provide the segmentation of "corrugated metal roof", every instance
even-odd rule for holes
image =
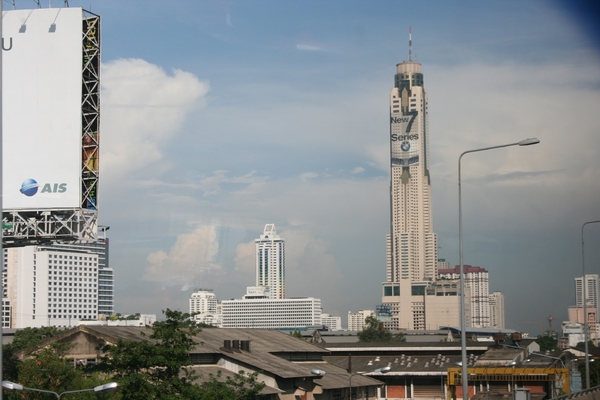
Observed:
[[[316,378],[314,382],[324,389],[331,389],[348,388],[351,382],[352,387],[377,386],[383,385],[383,382],[360,373],[353,373],[351,378],[349,373],[344,369],[332,364],[325,362],[302,362],[301,365],[309,370],[318,369],[327,372],[319,378],[317,375],[311,375]]]

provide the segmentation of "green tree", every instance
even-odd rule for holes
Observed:
[[[197,345],[192,338],[200,332],[195,322],[189,318],[189,314],[167,309],[164,313],[166,317],[166,321],[157,321],[150,327],[152,333],[138,341],[120,341],[115,345],[108,345],[102,348],[106,355],[101,359],[96,368],[100,371],[111,374],[121,387],[120,392],[122,397],[129,400],[144,399],[198,398],[198,386],[193,383],[195,376],[193,372],[186,367],[190,364],[189,353]]]
[[[365,329],[357,334],[360,342],[404,342],[407,340],[402,333],[393,334],[388,330],[385,329],[383,323],[378,320],[375,316],[370,316],[365,319],[366,325]]]
[[[296,330],[292,331],[294,332],[289,332],[289,335],[296,338],[300,339],[304,339],[300,331]]]
[[[35,353],[33,358],[27,359],[20,363],[18,367],[18,377],[16,382],[26,387],[44,390],[49,390],[57,393],[61,393],[65,391],[89,389],[107,382],[100,379],[98,375],[87,376],[81,368],[74,368],[72,362],[67,362],[64,357],[61,350],[53,347],[47,347]],[[48,399],[48,395],[32,391],[12,392],[12,398],[43,399]],[[91,393],[80,393],[77,398],[97,398]]]
[[[12,342],[3,346],[3,376],[4,380],[19,382],[19,368],[20,362],[16,355],[18,352],[23,351],[29,352],[35,350],[45,340],[63,331],[55,327],[42,327],[40,328],[25,328],[16,331]]]
[[[64,330],[53,327],[41,327],[39,328],[25,328],[16,331],[13,340],[10,344],[10,346],[15,352],[28,349],[34,349],[44,341]]]
[[[264,383],[257,381],[258,373],[245,374],[243,370],[232,378],[228,376],[224,382],[221,378],[221,372],[219,371],[216,376],[210,374],[209,380],[200,385],[199,395],[198,400],[211,400],[215,399],[226,400],[254,400],[263,397],[259,394],[265,386]]]
[[[600,386],[600,362],[596,361],[589,363],[590,379],[590,388]],[[586,373],[585,370],[585,359],[581,358],[578,362],[578,366],[577,364],[578,369],[581,374],[583,388],[585,388]],[[589,361],[592,361],[591,357]]]
[[[558,349],[557,344],[557,340],[549,336],[542,336],[544,337],[539,337],[536,341],[540,347],[540,351],[543,352],[548,351],[552,351]]]
[[[576,346],[579,349],[584,349],[585,347],[585,342],[581,341],[583,342],[578,342]],[[588,343],[588,349],[593,348],[597,348],[592,340],[589,340]]]

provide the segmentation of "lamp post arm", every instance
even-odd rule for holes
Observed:
[[[59,400],[60,399],[63,395],[76,393],[85,392],[95,391],[95,389],[91,388],[93,389],[86,389],[78,390],[66,391],[61,393],[57,396]]]
[[[26,387],[22,387],[21,391],[22,390],[26,390],[38,392],[52,394],[59,400],[61,395],[53,391],[46,390],[33,388]]]
[[[587,312],[587,301],[586,288],[585,269],[584,246],[584,227],[589,224],[600,223],[600,220],[595,220],[586,222],[582,225],[581,232],[582,260],[582,287],[583,317],[584,342],[585,360],[585,368],[586,390],[590,388],[590,374],[589,365],[588,342],[588,335]]]
[[[566,368],[566,366],[564,362],[561,358],[548,355],[535,352],[531,352],[530,354],[531,354],[544,357],[551,358],[557,360],[561,362],[563,368]]]

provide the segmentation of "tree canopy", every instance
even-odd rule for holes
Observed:
[[[196,400],[220,399],[231,400],[250,400],[258,398],[258,394],[265,385],[256,380],[258,374],[245,375],[243,372],[228,378],[224,381],[219,379],[220,375],[211,377],[200,385],[196,384],[197,375],[187,366],[191,365],[189,354],[199,344],[192,339],[202,330],[189,314],[167,309],[164,313],[166,321],[156,321],[150,328],[152,332],[144,340],[134,341],[120,341],[115,345],[104,346],[105,356],[97,366],[98,370],[111,375],[121,386],[120,394],[122,398],[130,400],[155,399],[169,399],[182,398]]]
[[[407,340],[402,333],[393,334],[388,330],[385,329],[383,323],[374,316],[370,316],[365,319],[366,327],[362,331],[358,333],[358,337],[360,342],[404,342]]]
[[[558,341],[553,338],[549,336],[543,336],[538,338],[535,342],[539,344],[541,353],[542,352],[549,351],[552,351],[558,349],[557,345]]]
[[[113,394],[88,392],[76,394],[79,399],[175,399],[206,400],[213,399],[236,400],[252,400],[261,398],[260,393],[266,384],[257,381],[258,373],[238,373],[222,380],[221,374],[211,375],[202,383],[195,382],[198,377],[187,367],[191,364],[189,354],[199,343],[193,339],[200,332],[200,328],[187,313],[165,310],[166,320],[154,322],[148,333],[136,341],[120,341],[114,345],[108,345],[102,348],[105,355],[98,364],[88,369],[74,367],[72,361],[65,358],[70,346],[60,342],[39,350],[41,342],[62,331],[54,327],[30,328],[17,331],[13,343],[3,347],[4,352],[3,363],[4,379],[32,388],[57,392],[87,389],[112,381],[119,382],[119,391]],[[6,399],[48,399],[48,394],[24,390],[8,394]],[[30,358],[20,362],[14,354],[23,350],[30,351]]]
[[[119,340],[117,344],[104,346],[102,350],[105,354],[95,368],[101,372],[110,374],[120,384],[122,397],[129,399],[164,399],[175,397],[194,398],[194,393],[197,387],[193,382],[194,375],[186,366],[190,365],[189,354],[196,344],[192,338],[201,331],[187,313],[167,309],[164,313],[166,317],[166,321],[156,321],[151,327],[152,333],[140,341],[127,341]]]

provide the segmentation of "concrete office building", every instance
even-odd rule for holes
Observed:
[[[275,299],[285,299],[285,240],[278,236],[274,224],[266,224],[263,233],[259,239],[255,239],[255,255],[256,277],[256,286],[264,286],[270,288],[270,298]]]
[[[74,326],[81,320],[93,320],[110,316],[114,313],[114,271],[109,265],[109,239],[105,236],[106,227],[102,227],[101,234],[97,241],[31,246],[4,249],[3,293],[4,311],[3,326],[14,328],[49,326]]]
[[[193,317],[199,322],[225,328],[246,328],[286,330],[293,329],[319,328],[323,325],[328,326],[329,330],[341,330],[341,317],[322,314],[321,303],[320,299],[309,297],[305,298],[275,299],[270,298],[270,287],[258,286],[247,287],[247,293],[240,299],[233,299],[219,302],[212,290],[199,290],[193,293],[189,301],[191,313],[197,314]]]
[[[11,328],[18,328],[49,326],[60,326],[64,327],[77,325],[80,320],[95,320],[98,316],[98,255],[91,252],[70,251],[43,246],[28,246],[19,248],[10,248],[5,252],[6,262],[6,279],[7,285],[6,296],[10,302]]]
[[[321,323],[322,325],[327,327],[330,331],[338,331],[342,330],[341,320],[341,316],[331,316],[330,314],[322,313],[321,316]]]
[[[477,328],[491,327],[490,316],[489,274],[486,269],[477,266],[463,265],[465,274],[464,280],[466,288],[470,289],[470,294],[471,320],[469,326]],[[455,268],[438,270],[438,279],[456,280],[460,280],[460,266],[456,266]]]
[[[322,325],[321,316],[322,311],[321,304],[321,300],[313,297],[284,299],[273,299],[265,297],[265,298],[240,299],[226,300],[221,302],[223,316],[222,325],[223,328],[244,328],[267,329],[302,329]]]
[[[100,226],[99,235],[97,241],[83,242],[79,242],[68,244],[55,244],[39,248],[45,248],[58,250],[59,249],[84,253],[93,253],[98,255],[98,315],[107,317],[111,315],[115,312],[114,307],[114,270],[110,267],[109,246],[109,238],[106,237],[106,231],[110,227]]]

